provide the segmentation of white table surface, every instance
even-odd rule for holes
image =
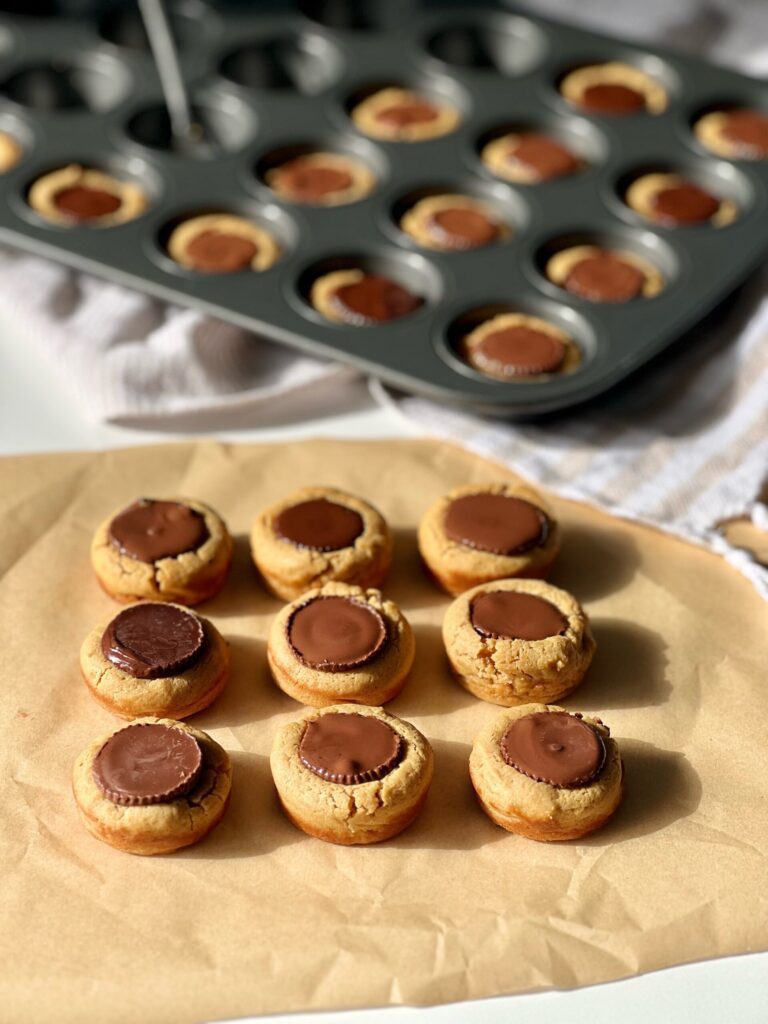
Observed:
[[[699,963],[661,971],[624,981],[567,992],[548,992],[421,1009],[399,1008],[326,1014],[309,1014],[254,1018],[260,1024],[327,1024],[332,1021],[354,1024],[503,1024],[572,1024],[583,1021],[592,1024],[672,1024],[678,1022],[701,1024],[768,1024],[768,952]],[[69,394],[61,391],[53,369],[36,355],[8,323],[0,323],[0,454],[7,455],[48,451],[89,450],[187,439],[194,435],[130,429],[94,423]],[[391,438],[408,436],[408,430],[396,416],[375,406],[362,383],[350,409],[334,410],[302,422],[274,424],[236,432],[215,432],[215,438],[234,441],[279,441],[308,436],[328,436],[344,438]]]

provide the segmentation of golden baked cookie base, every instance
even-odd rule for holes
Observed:
[[[331,192],[311,199],[297,197],[288,189],[279,186],[279,167],[267,172],[264,180],[276,194],[287,201],[305,205],[329,207],[349,204],[358,201],[372,192],[376,186],[376,178],[366,165],[350,157],[335,153],[320,151],[307,154],[301,157],[302,162],[308,165],[334,169],[348,173],[352,179],[351,184],[345,189]]]
[[[627,205],[642,216],[652,221],[659,221],[653,201],[658,192],[685,184],[685,179],[675,174],[651,173],[636,179],[628,188],[625,197]],[[717,227],[722,227],[732,222],[737,217],[738,209],[735,203],[727,199],[720,199],[717,211],[705,222],[684,223],[678,226],[687,227],[702,223]]]
[[[663,290],[665,283],[663,276],[649,261],[631,251],[614,249],[606,250],[594,245],[579,245],[559,251],[548,260],[545,269],[545,274],[548,279],[560,287],[564,287],[571,270],[582,261],[607,251],[641,271],[644,276],[644,283],[641,289],[641,297],[652,298]]]
[[[564,98],[575,105],[580,105],[584,92],[593,86],[607,84],[625,86],[636,91],[645,97],[646,109],[649,114],[662,114],[668,104],[668,97],[665,88],[655,79],[634,65],[616,61],[607,63],[580,67],[569,73],[561,82],[560,91]],[[605,114],[609,117],[615,115]]]
[[[148,205],[147,196],[141,188],[132,182],[121,181],[100,171],[75,164],[71,164],[40,177],[31,186],[28,193],[28,204],[46,220],[63,226],[84,225],[89,227],[104,228],[118,225],[134,219],[143,213]],[[79,221],[61,210],[55,205],[54,198],[60,191],[78,186],[105,191],[121,199],[121,205],[112,213],[85,221]]]
[[[188,254],[188,246],[199,235],[208,231],[240,237],[253,243],[256,248],[256,252],[250,264],[250,269],[257,272],[264,271],[277,262],[281,254],[279,245],[271,234],[248,219],[230,214],[217,213],[193,217],[184,221],[175,228],[168,241],[168,252],[172,259],[180,265],[199,273],[211,273],[199,268]]]
[[[579,347],[569,335],[551,322],[539,317],[521,313],[502,313],[484,321],[472,330],[462,341],[462,353],[466,361],[477,373],[507,382],[522,383],[548,379],[555,375],[567,374],[579,367],[582,357]],[[565,346],[563,361],[557,370],[541,374],[513,374],[491,373],[472,364],[469,359],[472,348],[480,343],[488,336],[498,331],[513,327],[524,327],[551,335],[559,339]]]
[[[498,215],[487,205],[473,198],[458,194],[443,194],[427,197],[419,201],[404,214],[400,222],[400,228],[422,246],[434,250],[448,252],[464,251],[498,244],[508,239],[512,234],[510,227],[502,222]],[[497,226],[497,236],[492,240],[480,246],[468,245],[464,247],[451,246],[440,241],[430,226],[434,214],[444,210],[458,209],[476,210]]]
[[[387,141],[406,142],[417,142],[435,138],[451,133],[457,128],[461,120],[459,112],[453,107],[430,100],[439,110],[438,116],[433,120],[400,126],[378,121],[377,115],[388,108],[421,100],[421,96],[408,90],[395,87],[390,87],[379,91],[365,99],[353,109],[350,116],[356,127],[365,134],[371,137]]]

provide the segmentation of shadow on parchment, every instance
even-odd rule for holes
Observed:
[[[702,789],[699,776],[683,753],[664,750],[644,741],[622,739],[620,743],[625,772],[625,792],[623,800],[613,819],[601,831],[576,842],[588,846],[615,845],[626,840],[653,834],[694,813],[701,801]]]
[[[174,855],[193,859],[233,859],[258,856],[295,843],[305,837],[281,813],[275,793],[268,756],[237,751],[230,753],[233,770],[233,780],[229,805],[221,822],[199,845],[178,852]]]
[[[669,699],[671,687],[665,672],[668,662],[666,654],[668,645],[657,633],[634,622],[619,619],[595,618],[591,623],[597,645],[596,654],[584,681],[573,695],[573,700],[582,711],[599,711],[609,709],[654,706],[661,705]]]
[[[221,591],[211,600],[200,605],[201,614],[222,617],[232,617],[253,614],[276,613],[282,606],[282,602],[268,593],[254,565],[251,556],[249,535],[239,534],[233,537],[234,546],[232,563],[228,577]]]
[[[618,591],[631,582],[640,563],[640,557],[634,540],[621,530],[610,527],[606,518],[605,524],[598,527],[587,527],[577,524],[564,526],[562,544],[548,581],[573,593],[580,602],[594,600]]]
[[[410,609],[435,606],[448,606],[452,598],[447,594],[433,581],[423,564],[418,550],[416,530],[411,528],[397,528],[393,530],[394,544],[394,554],[392,570],[381,588],[387,596],[403,607]]]
[[[441,627],[432,624],[414,623],[413,628],[416,644],[416,653],[413,667],[407,683],[399,695],[386,708],[396,715],[407,719],[414,715],[448,714],[456,710],[466,708],[476,704],[477,700],[460,686],[451,669],[442,640]]]

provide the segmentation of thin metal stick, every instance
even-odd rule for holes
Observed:
[[[169,22],[162,0],[138,0],[141,13],[160,80],[170,119],[172,136],[183,145],[201,141],[203,132],[202,126],[195,122]]]

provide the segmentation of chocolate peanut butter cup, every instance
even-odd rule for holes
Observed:
[[[582,165],[580,159],[560,141],[543,133],[527,132],[519,135],[507,151],[506,158],[510,163],[523,165],[536,181],[545,181],[575,173]]]
[[[465,357],[467,362],[482,373],[502,379],[521,376],[523,377],[555,372],[560,368],[565,358],[566,346],[561,338],[545,331],[522,325],[503,327],[486,335],[477,341],[465,346]]]
[[[372,716],[343,713],[327,713],[308,723],[299,744],[299,758],[310,771],[329,782],[351,785],[382,779],[396,767],[404,755],[404,744],[401,737],[386,723]]]
[[[213,230],[204,230],[192,238],[186,245],[186,256],[193,269],[208,273],[231,273],[248,268],[258,252],[258,248],[254,241],[241,235]]]
[[[427,222],[428,231],[442,247],[454,250],[465,250],[489,245],[498,239],[499,227],[493,220],[480,210],[466,206],[440,209],[432,213]]]
[[[721,134],[728,142],[732,144],[737,155],[749,159],[760,159],[768,157],[768,114],[748,109],[737,109],[723,113],[724,120],[721,130]]]
[[[514,555],[521,554],[545,543],[549,533],[549,520],[542,510],[525,500],[500,494],[480,493],[459,497],[450,502],[445,514],[443,528],[448,538],[460,544],[479,550],[501,555]]]
[[[118,668],[136,678],[151,679],[167,677],[186,670],[199,660],[205,648],[205,636],[202,624],[197,616],[172,605],[148,602],[125,609],[110,622],[102,636],[101,649],[105,657]]]
[[[606,749],[600,734],[577,715],[561,712],[539,712],[514,720],[500,740],[501,755],[508,765],[537,782],[541,782],[565,789],[576,788],[589,784],[600,774],[606,762]]]
[[[93,766],[93,777],[96,784],[108,799],[117,804],[127,806],[141,806],[169,802],[190,792],[199,778],[203,763],[202,750],[197,740],[186,731],[159,723],[136,723],[118,731],[109,738],[96,755]]]
[[[488,638],[505,639],[540,640],[562,634],[567,628],[567,620],[553,604],[535,595],[507,590],[482,593],[473,600],[470,607],[470,622],[479,635]]]
[[[106,191],[81,185],[73,185],[55,193],[52,198],[53,203],[57,210],[76,221],[87,221],[110,215],[119,209],[122,204],[121,197]]]
[[[181,554],[198,549],[207,539],[209,535],[204,518],[201,514],[188,506],[177,502],[149,499],[140,499],[113,518],[109,526],[108,533],[111,544],[122,553],[145,563],[152,563],[160,559],[176,557]]]
[[[350,172],[338,166],[323,165],[315,159],[302,156],[286,162],[272,172],[271,183],[272,187],[297,201],[311,203],[323,199],[336,193],[344,192],[352,186],[354,179]]]
[[[651,198],[651,202],[654,218],[660,222],[674,226],[707,222],[717,213],[721,205],[719,200],[706,190],[691,182],[681,181],[679,184],[659,190]]]
[[[583,259],[576,263],[570,270],[563,283],[566,290],[575,295],[593,302],[626,302],[641,295],[645,281],[645,276],[639,268],[609,252],[601,252]]]
[[[330,301],[334,309],[345,323],[361,326],[388,322],[413,313],[423,304],[423,299],[389,278],[377,275],[365,275],[357,281],[342,285],[331,294]]]
[[[439,110],[436,106],[421,98],[414,98],[407,101],[399,102],[378,111],[375,115],[375,119],[380,123],[397,128],[401,128],[417,124],[429,123],[437,119],[439,115]]]
[[[352,546],[357,538],[363,533],[365,526],[362,516],[351,508],[323,498],[307,500],[289,507],[280,512],[274,519],[274,530],[279,537],[301,548],[323,551],[333,551]]]
[[[604,82],[588,86],[582,93],[579,100],[579,105],[586,111],[592,113],[620,116],[638,113],[646,108],[646,98],[643,93],[629,86],[618,83]]]
[[[385,620],[376,609],[352,598],[333,596],[321,596],[313,598],[295,610],[288,620],[287,628],[288,640],[292,650],[302,662],[312,668],[332,672],[342,672],[358,668],[373,660],[382,650],[387,642],[388,634]]]

